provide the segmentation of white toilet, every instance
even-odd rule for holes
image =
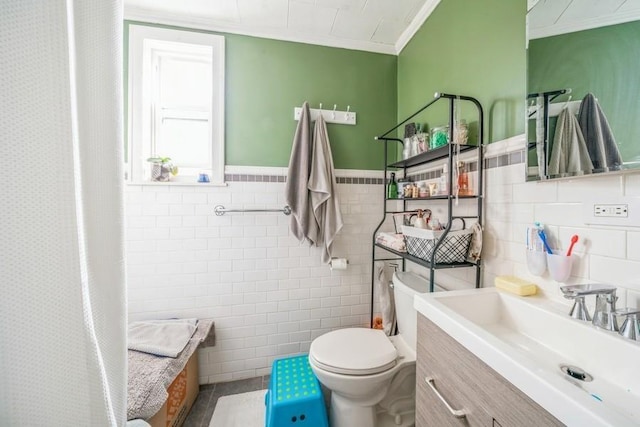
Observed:
[[[311,344],[309,355],[309,362],[319,381],[331,391],[330,427],[406,427],[413,426],[415,422],[415,376],[417,313],[413,306],[413,295],[428,292],[428,282],[413,273],[400,272],[393,275],[395,304],[399,334],[388,338],[383,331],[365,328],[350,328],[332,331],[317,338]]]

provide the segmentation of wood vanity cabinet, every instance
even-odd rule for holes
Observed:
[[[562,426],[563,424],[447,334],[423,315],[418,315],[416,406],[416,427],[479,426],[489,427]],[[445,404],[449,404],[452,410],[461,410],[466,414],[462,417],[455,417]],[[427,383],[426,378],[431,378],[434,389]],[[437,394],[442,396],[443,401]]]

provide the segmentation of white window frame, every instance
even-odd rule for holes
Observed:
[[[144,52],[144,40],[147,39],[210,46],[212,50],[212,105],[210,121],[211,159],[212,168],[210,178],[211,184],[224,184],[224,156],[225,116],[224,112],[225,64],[225,41],[223,36],[179,30],[152,27],[132,24],[129,29],[128,99],[129,111],[128,133],[129,149],[129,181],[138,184],[147,182],[144,178],[146,161],[152,149],[151,134],[153,130],[151,110],[146,108],[150,101],[143,98],[145,85],[152,85],[152,79],[144,80],[145,71],[144,67],[150,65],[150,61],[145,61]],[[196,183],[197,176],[186,176],[178,174],[176,181]]]

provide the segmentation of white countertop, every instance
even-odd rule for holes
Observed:
[[[415,308],[471,352],[562,422],[569,426],[640,426],[638,390],[625,386],[626,390],[612,386],[607,379],[599,379],[599,383],[593,382],[596,391],[589,390],[587,383],[582,384],[576,380],[566,378],[559,369],[557,348],[562,347],[539,341],[523,332],[517,331],[517,320],[512,319],[515,310],[528,316],[531,311],[531,321],[526,323],[538,322],[538,315],[550,342],[566,339],[555,335],[569,331],[571,338],[595,341],[585,356],[593,369],[596,363],[623,363],[630,366],[617,366],[617,369],[637,373],[640,368],[640,344],[628,341],[614,333],[597,330],[589,324],[572,319],[565,313],[566,307],[540,297],[521,297],[490,288],[417,295],[414,300]],[[599,346],[620,353],[629,353],[625,360],[592,360],[608,356],[598,350]],[[598,400],[603,394],[607,399]],[[635,359],[636,363],[626,363]]]

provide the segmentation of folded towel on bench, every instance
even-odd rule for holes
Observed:
[[[157,356],[153,354],[132,350],[128,350],[128,376],[127,419],[131,420],[136,418],[149,419],[158,412],[168,397],[167,388],[184,368],[190,358],[204,340],[209,336],[214,321],[208,320],[199,320],[196,331],[190,339],[182,352],[175,358]]]
[[[128,332],[128,349],[153,354],[158,356],[175,357],[182,351],[196,330],[197,319],[173,319],[169,320],[161,320],[133,322],[129,325]]]

